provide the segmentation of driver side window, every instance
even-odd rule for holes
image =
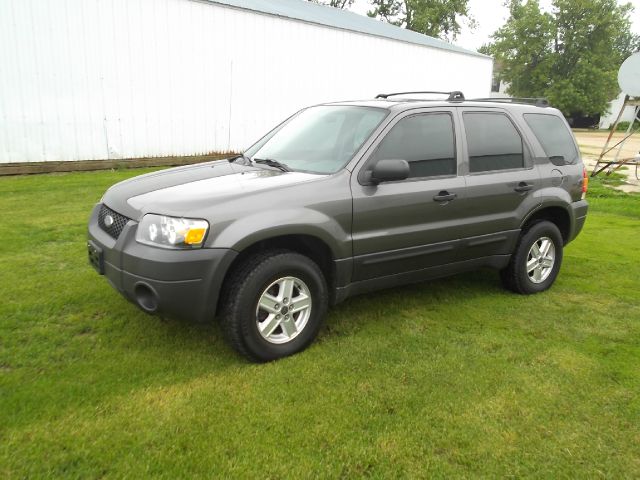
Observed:
[[[457,165],[452,116],[446,113],[416,115],[405,118],[399,121],[385,137],[374,154],[374,161],[394,159],[402,159],[408,161],[410,168],[410,178],[415,178],[456,175],[457,171]]]

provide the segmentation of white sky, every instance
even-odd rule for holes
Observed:
[[[476,20],[478,24],[474,30],[470,30],[467,26],[463,27],[461,34],[456,38],[455,44],[469,49],[476,50],[489,40],[489,36],[505,22],[508,16],[508,10],[504,5],[504,0],[469,0],[471,14]],[[635,33],[640,34],[640,0],[629,0],[635,7],[635,11],[632,15],[633,25],[632,29]],[[355,12],[366,15],[367,10],[371,8],[368,0],[356,0],[351,9]],[[551,0],[541,0],[542,7],[550,5]],[[626,1],[619,1],[619,3],[626,3]]]

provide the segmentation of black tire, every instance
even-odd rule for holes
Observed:
[[[255,254],[249,257],[231,273],[225,284],[220,320],[223,333],[232,347],[239,353],[254,362],[267,362],[291,355],[304,350],[316,337],[326,314],[328,307],[328,291],[324,275],[316,263],[306,256],[286,250],[281,250]],[[311,299],[310,313],[304,326],[295,337],[285,343],[276,344],[266,340],[260,332],[257,321],[258,317],[257,306],[263,293],[268,286],[285,277],[294,277],[302,281],[309,292]],[[284,336],[283,327],[278,327],[280,331]]]
[[[556,225],[549,221],[541,220],[528,225],[522,233],[508,266],[499,273],[504,287],[514,292],[522,294],[534,294],[547,290],[554,282],[560,270],[563,256],[563,241],[561,233]],[[546,278],[538,283],[531,278],[527,268],[527,263],[530,259],[529,254],[534,244],[543,238],[547,238],[552,241],[555,252],[555,259],[551,270]]]

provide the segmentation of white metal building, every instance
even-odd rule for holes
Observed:
[[[599,126],[602,129],[609,129],[615,122],[624,103],[626,94],[623,92],[615,99],[609,103],[609,108],[607,112],[601,116]],[[621,122],[632,122],[635,118],[635,108],[632,106],[627,106],[624,111],[620,119]]]
[[[414,90],[462,90],[468,97],[489,96],[493,63],[490,57],[353,13],[297,0],[4,0],[0,2],[0,163],[109,159],[189,155],[242,150],[286,117],[302,107],[319,102],[369,98],[380,92]]]

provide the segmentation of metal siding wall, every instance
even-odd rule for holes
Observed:
[[[0,162],[104,159],[183,155],[244,149],[276,124],[300,108],[314,103],[371,97],[380,92],[419,89],[463,90],[468,96],[489,96],[492,67],[491,59],[466,55],[188,0],[2,0],[0,8]]]

